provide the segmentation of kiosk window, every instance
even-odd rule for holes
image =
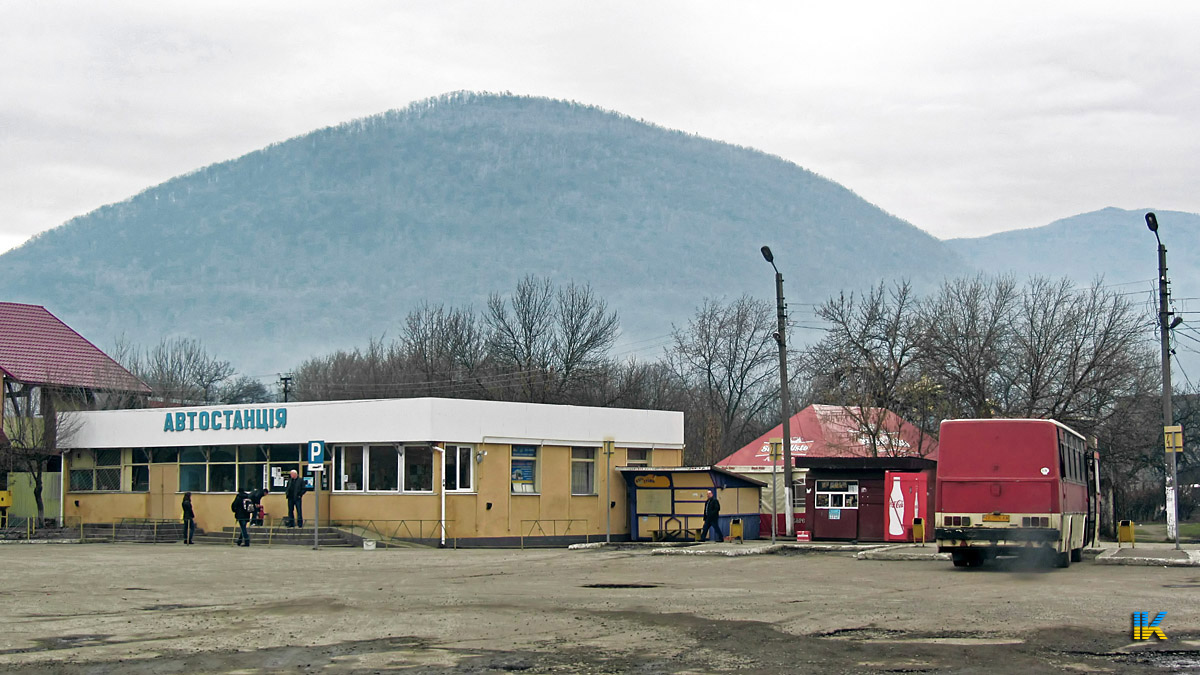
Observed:
[[[816,480],[815,485],[815,506],[819,509],[858,509],[858,481],[846,481]]]

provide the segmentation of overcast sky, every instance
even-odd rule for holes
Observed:
[[[1044,225],[1056,219],[1109,206],[1200,211],[1200,3],[1013,2],[875,3],[544,2],[132,2],[72,3],[9,0],[0,7],[0,251],[18,245],[31,235],[183,173],[313,130],[459,89],[537,95],[593,104],[658,124],[770,152],[838,182],[874,203],[942,239]]]

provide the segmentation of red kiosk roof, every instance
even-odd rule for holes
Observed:
[[[920,457],[937,460],[937,444],[935,440],[888,409],[822,405],[812,405],[796,413],[790,420],[792,457]],[[782,438],[782,425],[778,425],[742,448],[716,463],[718,467],[734,469],[760,468],[765,470],[782,465],[782,459],[772,462],[769,455],[769,440]],[[871,442],[872,430],[878,430],[874,453]]]
[[[150,393],[150,388],[98,348],[41,306],[15,303],[0,302],[0,369],[7,378],[31,385],[58,385],[103,390]]]

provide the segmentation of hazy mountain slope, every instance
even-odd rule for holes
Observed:
[[[44,304],[76,329],[104,345],[123,332],[137,343],[154,343],[163,335],[190,334],[250,373],[281,371],[310,356],[396,331],[405,313],[422,301],[482,305],[489,291],[508,291],[527,273],[591,284],[619,312],[628,340],[663,335],[687,319],[705,296],[774,295],[772,272],[758,252],[763,243],[773,246],[792,303],[818,302],[841,288],[866,286],[878,278],[907,276],[925,288],[966,268],[943,243],[859,198],[845,188],[774,156],[664,129],[596,108],[547,99],[456,94],[309,134],[177,178],[62,225],[1,256],[0,298]]]
[[[1070,277],[1083,284],[1103,275],[1106,284],[1128,284],[1131,291],[1157,289],[1157,245],[1154,234],[1147,229],[1144,218],[1146,212],[1155,210],[1160,226],[1159,234],[1168,250],[1169,277],[1172,283],[1172,292],[1180,298],[1200,295],[1200,214],[1150,209],[1126,210],[1110,208],[1069,217],[1042,227],[1004,232],[981,238],[947,240],[946,244],[961,255],[968,264],[981,270],[996,273],[1011,272],[1023,277],[1034,275]]]

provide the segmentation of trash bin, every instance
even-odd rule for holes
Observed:
[[[1120,549],[1121,544],[1127,542],[1131,544],[1131,547],[1136,547],[1135,538],[1135,524],[1130,520],[1120,520],[1118,527],[1118,544]]]
[[[913,519],[912,524],[912,537],[914,542],[920,542],[923,546],[925,539],[925,526],[923,518],[918,517]]]
[[[733,518],[730,520],[729,535],[729,541],[735,541],[738,543],[744,543],[743,536],[743,523],[742,518]]]

